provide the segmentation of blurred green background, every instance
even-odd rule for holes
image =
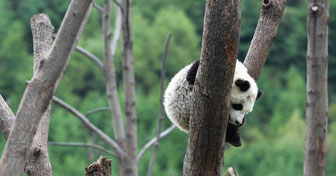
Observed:
[[[307,2],[302,0],[290,0],[281,21],[277,36],[272,45],[267,62],[258,81],[259,88],[264,91],[264,95],[256,104],[253,112],[248,115],[247,122],[242,131],[243,145],[239,148],[227,146],[225,154],[225,162],[224,167],[235,166],[241,176],[265,176],[302,175],[305,132],[305,101],[306,27]],[[197,59],[200,54],[200,44],[203,27],[203,17],[205,1],[179,0],[134,0],[132,12],[136,82],[139,149],[156,134],[159,104],[159,79],[161,64],[161,58],[166,37],[169,31],[173,34],[168,54],[166,86],[172,76],[185,65]],[[0,5],[0,82],[0,93],[9,103],[15,113],[25,88],[25,81],[30,79],[32,75],[32,40],[29,19],[32,15],[43,12],[49,15],[53,24],[57,30],[70,1],[34,0],[1,0]],[[108,106],[105,91],[104,79],[99,69],[89,60],[75,51],[66,73],[56,94],[70,104],[84,113],[93,108]],[[332,14],[336,9],[336,1],[330,0],[329,41],[329,112],[326,163],[326,175],[331,176],[336,173],[336,56],[336,15]],[[183,160],[187,145],[187,134],[176,129],[160,143],[158,154],[153,171],[153,175],[174,176],[182,175]],[[53,104],[50,130],[49,141],[64,142],[93,142],[92,135],[73,115]],[[90,164],[89,150],[85,148],[63,147],[50,146],[49,151],[54,175],[83,175],[85,166]],[[242,4],[242,13],[241,36],[239,55],[240,60],[244,58],[258,20],[261,1],[254,0],[250,1],[244,0]],[[101,13],[93,8],[89,21],[81,38],[79,44],[99,57],[103,58],[103,45],[101,29]],[[108,134],[113,137],[112,121],[109,112],[101,112],[88,117],[92,122]],[[118,73],[119,97],[123,103],[123,91],[121,75],[121,57],[120,45],[115,62]],[[151,153],[150,149],[140,162],[139,175],[146,175]],[[117,161],[113,158],[113,175],[117,175],[118,170]],[[94,143],[107,147],[98,137],[94,137]],[[5,143],[4,138],[0,135],[0,152],[3,148]],[[164,122],[164,129],[170,126],[171,122],[165,117]],[[100,152],[94,151],[94,159],[98,158]],[[102,4],[102,0],[98,0],[97,4]]]

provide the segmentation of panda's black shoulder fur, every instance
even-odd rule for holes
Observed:
[[[200,60],[196,60],[192,65],[188,71],[187,74],[187,78],[186,78],[189,84],[190,85],[194,85],[197,72],[199,65]]]

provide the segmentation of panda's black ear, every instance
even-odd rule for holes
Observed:
[[[248,81],[239,79],[235,81],[235,85],[240,88],[240,90],[245,92],[246,91],[250,88],[250,83]]]
[[[255,99],[259,99],[263,94],[263,91],[258,90],[257,98]]]

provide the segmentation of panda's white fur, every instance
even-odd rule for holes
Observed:
[[[191,104],[192,89],[193,85],[190,85],[187,80],[187,76],[188,72],[192,65],[192,64],[186,66],[182,69],[173,77],[168,86],[165,92],[164,99],[164,104],[167,115],[171,121],[183,131],[188,132],[189,130],[189,120]],[[232,85],[230,104],[230,116],[229,123],[236,125],[240,125],[244,123],[244,116],[248,113],[252,111],[255,102],[258,94],[258,89],[255,80],[247,73],[247,69],[241,62],[237,60],[235,69],[234,78]],[[249,82],[250,86],[247,91],[241,91],[239,87],[237,87],[235,83],[238,80],[245,80]],[[232,108],[232,104],[242,104],[243,108],[240,110],[236,110]]]

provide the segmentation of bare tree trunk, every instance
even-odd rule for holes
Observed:
[[[49,104],[53,94],[56,89],[56,82],[62,74],[76,45],[80,34],[85,24],[84,20],[90,8],[91,0],[85,1],[74,0],[71,3],[63,21],[55,41],[47,57],[41,61],[37,72],[28,84],[22,100],[19,107],[16,120],[15,121],[3,152],[0,163],[0,176],[20,176],[24,168],[27,153],[31,146],[38,126],[41,119]]]
[[[105,157],[100,156],[98,160],[94,163],[92,163],[89,167],[85,168],[85,176],[111,176],[111,161],[113,160],[109,160]]]
[[[219,0],[217,1],[207,0],[206,5],[204,23],[204,29],[202,43],[202,47],[200,63],[196,77],[196,81],[193,90],[193,103],[191,112],[190,125],[189,143],[184,162],[183,173],[184,176],[204,176],[206,175],[217,176],[221,175],[224,158],[224,148],[227,124],[228,124],[229,106],[231,88],[235,66],[239,41],[241,12],[240,0],[233,1]]]
[[[28,154],[25,169],[24,169],[27,175],[40,176],[52,175],[52,170],[48,154],[48,135],[51,107],[50,102],[47,109],[43,115],[39,124],[37,130],[35,137],[34,137],[32,146]],[[30,21],[31,25],[33,39],[34,55],[34,74],[36,74],[40,63],[42,59],[46,58],[53,42],[52,37],[54,29],[52,25],[48,16],[44,14],[40,14],[32,17]]]
[[[258,79],[259,75],[264,64],[267,58],[271,45],[271,44],[277,33],[277,30],[280,23],[281,18],[287,2],[287,0],[263,0],[260,15],[257,26],[246,57],[244,61],[244,64],[247,68],[250,75],[256,80]]]
[[[308,39],[307,56],[307,82],[306,117],[306,136],[304,158],[304,176],[325,176],[325,152],[326,146],[328,103],[327,84],[328,56],[328,29],[329,7],[329,0],[310,0],[307,21],[307,35]]]
[[[122,51],[123,59],[123,77],[125,93],[126,129],[126,133],[127,153],[131,159],[131,161],[128,160],[125,164],[128,165],[128,169],[124,171],[124,174],[131,176],[137,176],[138,174],[137,166],[136,162],[137,154],[137,130],[136,107],[135,86],[134,69],[134,65],[133,44],[132,37],[131,14],[131,0],[123,0],[122,7],[122,15],[123,19],[122,21],[122,25],[123,41],[122,39],[123,47]]]
[[[111,17],[110,15],[111,11],[110,12],[111,4],[111,0],[105,0],[103,18],[103,22],[104,44],[104,53],[105,67],[104,72],[106,80],[106,86],[107,94],[109,102],[111,109],[111,114],[114,126],[114,131],[115,137],[117,141],[121,148],[125,149],[126,148],[125,139],[125,133],[123,124],[122,120],[120,104],[119,102],[118,95],[116,79],[115,67],[114,64],[114,57],[112,56],[111,47],[111,36],[112,36],[110,27]]]

